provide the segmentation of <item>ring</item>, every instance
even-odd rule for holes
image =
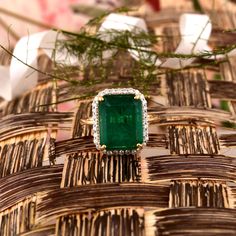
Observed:
[[[134,153],[142,148],[148,142],[148,130],[147,107],[147,102],[143,94],[137,90],[132,88],[121,88],[117,89],[106,89],[98,93],[93,100],[92,105],[92,115],[94,139],[94,143],[99,151],[100,150],[109,155],[115,154],[119,153],[121,155],[130,153]]]

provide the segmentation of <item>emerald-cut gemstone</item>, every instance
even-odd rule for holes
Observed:
[[[98,106],[99,118],[100,145],[106,145],[106,150],[137,150],[137,144],[143,144],[143,118],[142,103],[140,99],[134,99],[135,95],[133,94],[117,94],[115,95],[107,95],[103,96],[104,100],[100,102]]]

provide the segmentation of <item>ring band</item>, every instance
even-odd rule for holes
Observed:
[[[93,117],[90,117],[86,119],[80,119],[80,124],[83,125],[93,125]],[[155,121],[157,121],[160,119],[156,116],[152,115],[149,115],[148,113],[147,118],[148,123]]]

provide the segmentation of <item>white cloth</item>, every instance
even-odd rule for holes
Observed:
[[[205,51],[211,51],[210,47],[207,44],[211,33],[212,25],[208,16],[199,14],[183,14],[180,18],[180,23],[179,23],[181,38],[180,44],[178,46],[175,52],[177,54],[183,54],[188,55],[201,53]],[[194,60],[194,58],[182,59],[184,58],[169,58],[160,66],[170,68],[176,69],[185,67],[191,64]]]
[[[113,30],[115,35],[120,31],[128,31],[136,33],[146,32],[147,33],[148,32],[147,27],[145,21],[141,18],[137,17],[127,16],[119,14],[111,13],[113,14],[108,15],[98,31],[100,37],[104,40],[109,42],[112,38],[113,37],[112,32]],[[150,58],[150,53],[144,51],[149,51],[150,49],[151,48],[138,47],[133,43],[135,42],[130,41],[130,44],[134,46],[133,47],[138,49],[128,49],[128,52],[129,50],[131,56],[136,60],[140,60],[140,57],[147,60],[156,60],[155,56]],[[115,52],[109,51],[105,51],[102,57],[106,59],[111,57],[111,55]],[[158,59],[155,63],[157,66],[161,63]]]
[[[38,69],[38,65],[37,61],[39,49],[42,49],[45,54],[50,58],[53,58],[55,61],[71,65],[71,64],[75,65],[77,61],[76,58],[69,57],[66,51],[56,51],[54,54],[56,40],[65,38],[60,34],[55,31],[45,31],[42,32],[23,37],[17,43],[14,49],[13,54],[14,55],[11,60],[10,67],[0,67],[1,74],[0,87],[0,96],[7,100],[11,100],[16,97],[19,96],[25,92],[30,90],[36,86],[38,81],[38,73],[36,70]]]

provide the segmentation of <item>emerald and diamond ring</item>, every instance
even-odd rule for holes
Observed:
[[[142,148],[148,140],[148,132],[147,109],[147,103],[143,94],[132,88],[122,88],[120,89],[106,89],[98,93],[98,94],[94,99],[92,104],[93,124],[94,142],[98,150],[101,150],[108,154],[116,153],[121,154],[133,153]]]

